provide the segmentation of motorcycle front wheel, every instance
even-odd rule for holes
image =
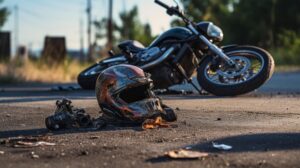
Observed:
[[[107,68],[106,66],[104,67],[97,63],[89,67],[80,73],[77,78],[78,83],[81,87],[82,89],[89,90],[94,90],[95,88],[96,81],[99,75],[103,70]]]
[[[271,55],[266,51],[260,48],[252,46],[239,46],[232,48],[230,48],[224,51],[226,55],[236,62],[236,67],[230,67],[224,63],[221,63],[212,57],[206,57],[200,64],[197,75],[197,79],[202,88],[212,94],[219,96],[235,96],[248,93],[258,88],[271,78],[274,71],[275,64],[273,59]]]

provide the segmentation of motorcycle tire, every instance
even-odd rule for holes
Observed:
[[[79,74],[77,79],[78,83],[81,87],[82,89],[89,90],[94,90],[95,88],[96,81],[99,75],[106,67],[100,67],[99,71],[94,74],[88,74],[88,75],[85,73],[89,72],[89,71],[97,66],[101,66],[99,64],[95,64],[91,66],[83,71]]]
[[[275,65],[274,61],[271,55],[266,51],[260,48],[252,46],[239,46],[231,48],[224,51],[228,56],[233,58],[235,56],[234,54],[244,53],[246,55],[254,54],[262,60],[261,67],[260,71],[256,75],[249,79],[249,80],[234,84],[225,84],[214,82],[207,77],[209,73],[207,69],[213,61],[213,57],[207,57],[201,62],[197,71],[197,79],[202,88],[208,92],[214,95],[219,96],[235,96],[245,94],[250,92],[258,88],[271,78],[274,71]]]

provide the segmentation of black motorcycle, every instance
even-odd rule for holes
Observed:
[[[200,92],[202,91],[193,83],[192,78],[193,74],[197,69],[197,79],[200,86],[209,93],[220,96],[233,96],[248,93],[258,88],[262,85],[272,76],[275,65],[272,56],[266,51],[260,48],[252,46],[242,46],[234,45],[219,47],[217,46],[223,39],[223,34],[222,30],[211,22],[203,22],[195,23],[188,19],[178,7],[171,7],[158,0],[155,0],[156,3],[167,9],[167,14],[171,16],[175,15],[181,18],[185,23],[187,27],[178,27],[170,29],[162,34],[146,48],[137,41],[125,41],[118,45],[122,53],[118,55],[111,54],[111,57],[96,64],[83,71],[78,77],[78,83],[84,89],[94,89],[96,80],[99,74],[108,67],[120,64],[130,64],[135,65],[141,68],[145,71],[151,74],[156,89],[165,89],[173,85],[180,84],[185,81],[191,84]]]

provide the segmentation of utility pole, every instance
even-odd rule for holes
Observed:
[[[92,59],[91,44],[92,46],[91,42],[92,44],[91,39],[91,33],[92,17],[92,13],[91,15],[92,9],[92,4],[91,0],[87,0],[87,11],[86,9],[87,15],[88,25],[87,30],[87,34],[88,38],[87,36],[88,46],[88,60],[91,61]]]
[[[14,29],[15,33],[15,53],[16,57],[18,53],[19,41],[19,8],[16,4],[14,7],[15,15],[15,20],[14,18],[15,24],[14,22],[15,29],[14,27],[15,31]]]
[[[108,20],[108,28],[107,26],[108,31],[106,32],[108,32],[107,37],[108,40],[107,45],[108,50],[111,50],[112,49],[113,37],[113,0],[109,0],[109,12],[108,17],[109,15]]]
[[[83,21],[81,18],[79,22],[79,26],[80,40],[79,38],[80,44],[80,61],[84,61],[85,60],[84,55],[84,34]]]

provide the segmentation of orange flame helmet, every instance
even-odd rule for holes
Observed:
[[[138,67],[124,64],[125,65],[118,65],[108,68],[101,73],[98,78],[96,84],[96,94],[98,103],[103,113],[109,116],[117,118],[117,119],[126,120],[137,122],[142,122],[146,119],[155,117],[159,115],[163,112],[162,104],[159,98],[155,96],[151,89],[153,88],[153,82],[150,78],[149,74],[144,73],[144,71]]]

